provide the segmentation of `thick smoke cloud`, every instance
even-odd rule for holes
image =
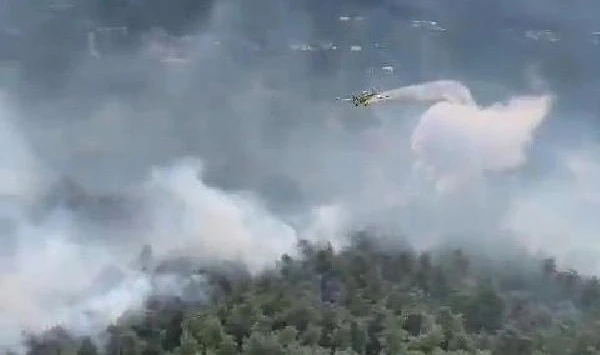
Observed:
[[[231,195],[206,186],[200,181],[198,161],[182,161],[171,166],[156,169],[142,189],[136,194],[143,200],[144,212],[137,217],[143,220],[145,229],[135,231],[134,239],[93,243],[83,240],[80,235],[89,231],[77,224],[74,213],[64,210],[55,210],[39,224],[34,224],[24,218],[13,221],[18,224],[11,237],[16,240],[16,249],[8,254],[2,270],[0,300],[3,306],[0,312],[1,342],[2,346],[17,345],[21,330],[40,332],[59,323],[77,334],[95,334],[119,318],[124,312],[142,308],[145,297],[151,294],[178,295],[185,286],[185,280],[178,280],[177,275],[166,275],[156,278],[144,273],[133,262],[144,245],[151,245],[156,251],[153,256],[157,261],[185,257],[206,262],[225,260],[243,263],[255,272],[271,265],[282,253],[292,252],[297,240],[293,229],[267,212],[251,199],[240,195]]]
[[[177,37],[139,25],[132,45],[119,26],[91,31],[92,26],[79,23],[69,30],[59,28],[62,20],[36,27],[40,19],[24,10],[21,15],[29,27],[21,59],[0,110],[0,181],[2,224],[0,256],[0,348],[18,346],[21,330],[41,331],[59,323],[78,334],[95,334],[128,310],[137,310],[150,293],[183,295],[191,287],[201,299],[207,285],[185,273],[156,276],[141,272],[135,262],[144,246],[150,245],[157,262],[182,257],[203,262],[240,261],[256,272],[273,264],[282,252],[291,253],[298,237],[343,244],[346,231],[369,225],[393,230],[422,247],[452,234],[483,239],[507,228],[532,249],[559,249],[568,242],[591,248],[597,228],[590,214],[598,208],[590,197],[597,164],[590,148],[565,156],[551,124],[571,118],[565,108],[557,113],[553,97],[524,95],[522,72],[513,66],[490,63],[481,46],[458,44],[480,32],[457,20],[479,16],[436,7],[434,13],[447,14],[448,35],[426,39],[441,48],[431,53],[446,58],[455,65],[423,78],[415,74],[429,62],[421,48],[426,37],[407,23],[399,24],[384,4],[317,7],[259,1],[248,7],[225,2],[204,14],[208,20],[188,37]],[[419,93],[431,102],[413,103],[396,99],[362,111],[341,105],[333,98],[374,84],[368,70],[391,62],[399,63],[387,83],[406,85],[394,94]],[[460,77],[462,81],[444,80],[457,100],[432,102],[426,85],[408,85],[434,79]],[[62,203],[49,203],[45,192],[63,175],[83,186],[56,193]],[[39,61],[50,48],[35,45],[64,34],[74,30],[72,39],[51,50],[53,66]],[[376,20],[345,20],[342,31],[333,29],[340,15],[380,15]],[[542,166],[547,176],[519,180],[521,172]],[[471,66],[479,61],[498,75],[492,80]],[[555,154],[558,167],[553,171],[541,157]],[[380,56],[368,52],[380,42],[403,50],[386,49],[382,44]],[[131,223],[115,222],[114,215],[127,215]],[[327,41],[335,41],[337,50],[322,49]],[[304,44],[312,50],[299,51],[289,44]],[[494,80],[493,91],[477,83]],[[564,231],[565,238],[547,236],[557,230]],[[552,85],[542,85],[545,92],[554,91]],[[503,81],[505,77],[519,79],[516,83]],[[524,59],[520,53],[510,60]]]
[[[236,194],[229,194],[207,186],[198,179],[202,171],[198,161],[183,161],[167,169],[155,170],[151,180],[147,187],[151,200],[149,204],[151,208],[149,222],[151,240],[147,241],[163,253],[204,259],[217,258],[240,261],[254,271],[260,270],[270,265],[284,253],[292,251],[297,241],[295,230],[269,213],[259,202],[253,200],[251,196]]]
[[[430,101],[437,96],[439,101],[432,105],[422,116],[412,135],[412,150],[416,157],[419,168],[425,169],[435,176],[437,187],[442,190],[452,187],[457,184],[464,184],[471,178],[480,178],[485,172],[501,172],[518,168],[526,163],[526,150],[531,142],[534,131],[549,113],[551,100],[549,96],[533,97],[513,97],[506,103],[499,102],[488,107],[479,107],[472,102],[469,90],[459,85],[444,87],[441,92],[438,84],[423,84],[417,94],[418,100],[425,98]],[[406,93],[392,97],[409,97]]]
[[[360,225],[378,224],[404,234],[415,244],[425,247],[450,235],[472,235],[493,233],[505,212],[510,198],[511,174],[527,164],[529,150],[536,132],[552,109],[552,96],[547,94],[535,96],[517,96],[485,106],[477,106],[469,89],[463,83],[443,80],[412,85],[381,93],[385,98],[371,104],[382,124],[375,129],[371,138],[375,144],[375,149],[366,150],[364,184],[341,203],[353,217],[348,219]],[[417,105],[417,110],[408,113],[404,108]],[[489,174],[501,176],[500,180],[488,180]]]

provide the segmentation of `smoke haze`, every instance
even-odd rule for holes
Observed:
[[[139,309],[147,296],[154,293],[180,295],[191,282],[203,294],[207,287],[189,275],[166,274],[159,277],[142,271],[135,261],[148,244],[156,262],[184,257],[202,262],[239,261],[255,273],[273,265],[282,253],[293,253],[298,237],[343,244],[346,231],[372,225],[402,235],[421,248],[454,235],[497,243],[492,237],[505,232],[534,252],[555,253],[563,263],[597,274],[598,266],[572,262],[582,259],[580,250],[596,250],[599,229],[594,218],[600,206],[596,185],[600,172],[595,136],[586,135],[598,126],[591,95],[580,88],[594,86],[576,70],[588,70],[597,50],[572,48],[563,63],[545,62],[550,44],[535,43],[536,53],[524,58],[522,38],[495,41],[509,53],[504,57],[485,46],[491,38],[476,38],[478,21],[487,15],[452,11],[442,2],[432,11],[416,6],[400,15],[382,3],[325,5],[277,3],[264,0],[248,5],[202,2],[201,16],[186,22],[175,4],[134,19],[136,23],[124,32],[117,16],[90,21],[101,12],[90,4],[59,12],[49,21],[36,9],[14,7],[1,10],[3,17],[14,19],[4,28],[0,45],[14,51],[1,57],[7,63],[2,69],[4,95],[0,96],[0,348],[19,348],[22,331],[38,332],[60,323],[76,334],[96,334],[127,311]],[[362,110],[333,99],[375,85],[401,88],[387,92],[394,98]],[[419,32],[411,21],[437,15],[445,28]],[[520,3],[494,13],[514,28]],[[562,21],[585,31],[572,47],[588,44],[590,30],[572,16]],[[535,1],[523,8],[552,23],[559,14],[544,15]],[[564,67],[571,81],[551,76]],[[532,83],[531,64],[541,68]],[[490,28],[491,36],[500,36],[501,29]],[[393,74],[378,68],[394,66]]]

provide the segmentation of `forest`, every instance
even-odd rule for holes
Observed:
[[[191,302],[175,297],[155,297],[148,299],[144,310],[126,314],[97,338],[74,336],[58,326],[43,334],[27,335],[25,339],[28,354],[121,354],[125,355],[178,354],[257,354],[397,354],[418,355],[425,354],[534,355],[600,354],[600,339],[596,336],[600,330],[600,284],[597,278],[578,275],[574,270],[559,270],[554,259],[516,253],[511,257],[487,259],[480,254],[449,247],[418,251],[387,237],[379,236],[371,230],[352,233],[346,246],[337,251],[330,245],[299,240],[297,256],[283,255],[273,268],[254,276],[236,264],[196,268],[194,272],[205,278],[203,300]],[[152,265],[146,262],[147,272],[158,275],[168,264]],[[150,260],[151,252],[149,248],[141,254],[142,260]]]

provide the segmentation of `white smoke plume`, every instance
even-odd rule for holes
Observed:
[[[440,101],[444,101],[456,104],[467,105],[476,105],[469,89],[461,83],[453,80],[439,80],[430,82],[423,83],[405,86],[400,88],[384,91],[378,94],[378,96],[372,100],[373,103],[380,102],[394,101],[413,102],[422,102],[435,103]]]
[[[157,259],[175,256],[190,256],[207,262],[223,260],[240,261],[256,272],[270,265],[284,252],[292,252],[296,244],[296,231],[271,215],[255,200],[242,194],[229,194],[207,186],[201,180],[201,163],[191,160],[185,160],[163,168],[157,168],[135,194],[143,201],[143,210],[139,216],[146,227],[143,234],[138,230],[124,234],[137,234],[126,240],[92,242],[91,232],[81,225],[73,212],[58,208],[37,223],[32,220],[28,202],[38,197],[34,192],[43,188],[38,161],[28,146],[17,126],[10,121],[19,116],[4,104],[0,108],[0,122],[4,147],[0,162],[0,179],[2,190],[2,233],[0,237],[3,247],[0,255],[0,349],[19,349],[22,331],[37,333],[59,324],[75,334],[96,334],[115,321],[126,311],[140,309],[146,296],[153,292],[177,294],[183,285],[176,280],[163,280],[158,284],[132,266],[143,245],[153,245]]]
[[[127,309],[140,307],[143,295],[149,290],[148,280],[131,270],[123,269],[123,281],[103,293],[89,293],[90,288],[96,284],[94,278],[110,266],[122,267],[123,262],[111,255],[110,250],[91,245],[80,244],[76,240],[76,234],[81,232],[73,224],[68,214],[59,211],[41,225],[34,225],[26,215],[12,216],[3,215],[4,221],[8,220],[16,226],[9,234],[2,235],[6,246],[11,246],[10,240],[14,240],[14,249],[3,253],[0,259],[0,301],[3,305],[0,309],[0,347],[17,347],[21,339],[19,334],[23,331],[39,332],[59,324],[74,332],[87,334],[98,330],[114,321]]]
[[[173,254],[203,258],[220,258],[241,261],[253,271],[259,270],[270,264],[283,253],[292,251],[297,241],[296,232],[288,225],[274,217],[249,196],[223,192],[205,185],[201,180],[202,169],[199,161],[186,159],[167,169],[157,169],[153,172],[151,180],[145,187],[151,198],[150,243],[160,252],[168,255]]]
[[[427,247],[450,235],[463,235],[480,234],[495,229],[505,210],[506,201],[511,195],[501,189],[509,187],[508,177],[527,164],[529,147],[533,142],[536,131],[548,116],[552,108],[553,96],[548,94],[536,96],[513,96],[504,102],[500,101],[486,106],[477,105],[470,91],[462,82],[441,80],[402,87],[391,91],[397,95],[370,106],[382,125],[368,130],[369,149],[356,159],[365,165],[356,164],[356,174],[360,174],[362,184],[339,196],[339,206],[343,207],[347,222],[356,225],[376,225],[407,237],[413,244]],[[503,187],[493,185],[487,177],[496,173],[504,173]],[[341,182],[346,183],[350,177],[340,176]]]
[[[153,290],[152,280],[130,266],[145,243],[153,246],[157,260],[177,256],[192,257],[206,262],[224,260],[244,262],[254,272],[271,265],[283,253],[293,251],[297,241],[295,230],[268,213],[257,203],[240,195],[228,194],[206,186],[199,178],[198,162],[190,163],[186,160],[169,167],[157,169],[142,189],[147,214],[142,217],[147,224],[146,234],[127,242],[96,244],[81,242],[78,233],[86,232],[77,227],[70,212],[58,211],[40,225],[34,225],[25,218],[15,221],[18,225],[12,237],[18,241],[14,254],[6,255],[0,271],[0,348],[18,346],[21,331],[39,332],[59,324],[76,334],[95,334],[119,318],[125,311],[140,309],[144,300]],[[103,280],[95,278],[113,268],[118,280],[102,286]],[[170,290],[163,288],[162,292],[177,294],[181,287],[173,281],[162,280],[170,285]]]
[[[205,185],[200,179],[200,162],[184,160],[169,167],[156,169],[147,183],[143,184],[141,191],[146,213],[142,215],[147,227],[141,238],[100,245],[78,242],[78,234],[85,231],[76,226],[69,211],[57,211],[41,225],[34,225],[25,218],[15,221],[18,225],[13,237],[18,241],[15,253],[7,256],[0,271],[0,347],[18,345],[21,330],[39,332],[58,324],[77,334],[94,334],[119,318],[125,311],[139,309],[153,288],[152,280],[129,266],[144,244],[150,244],[156,251],[155,256],[158,260],[176,256],[192,257],[206,262],[224,260],[238,261],[248,265],[251,271],[258,271],[271,265],[284,252],[293,252],[297,242],[295,230],[272,216],[251,199],[239,194],[228,194]],[[107,284],[103,290],[95,276],[105,274],[108,267],[118,271],[120,282]],[[181,286],[162,291],[176,294]],[[168,281],[171,286],[178,284]]]
[[[502,172],[520,167],[526,160],[526,150],[535,130],[542,122],[551,109],[551,95],[514,97],[504,103],[499,102],[488,107],[481,107],[475,104],[469,89],[460,83],[443,80],[408,86],[391,91],[387,100],[394,101],[412,102],[424,101],[433,103],[422,115],[411,137],[411,148],[416,160],[416,166],[434,177],[438,190],[446,190],[462,185],[472,178],[476,178],[487,172]]]

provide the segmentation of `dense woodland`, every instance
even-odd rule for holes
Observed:
[[[520,256],[496,258],[499,262],[452,248],[418,252],[406,247],[391,247],[389,239],[370,237],[370,233],[357,233],[349,246],[335,252],[330,245],[320,246],[302,240],[298,246],[298,256],[283,255],[275,268],[254,276],[234,268],[216,268],[199,271],[207,281],[203,287],[208,297],[201,302],[188,302],[175,298],[149,298],[145,311],[124,316],[96,341],[72,336],[60,328],[52,329],[45,334],[27,337],[28,354],[186,354],[413,354],[500,354],[504,355],[537,354],[600,354],[600,340],[597,336],[600,326],[600,285],[597,279],[584,277],[571,270],[558,271],[554,260]],[[148,271],[157,273],[163,265]]]

